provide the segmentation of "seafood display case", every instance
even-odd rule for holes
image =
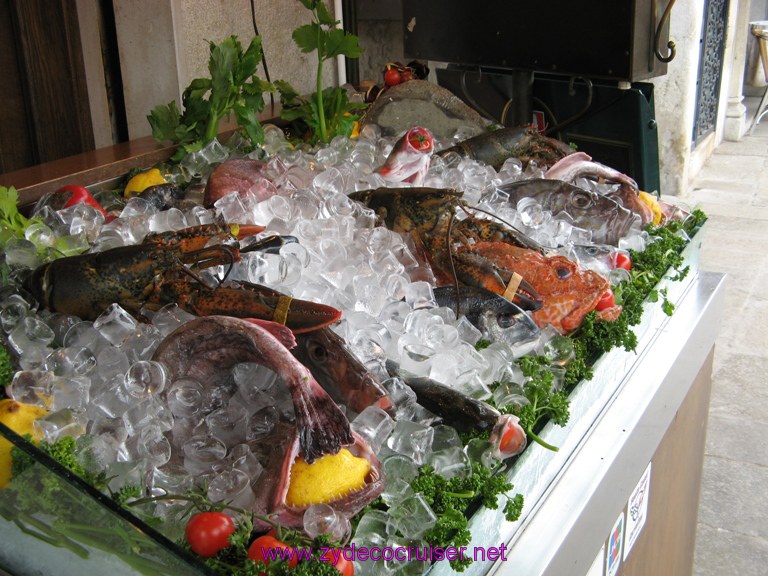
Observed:
[[[473,537],[470,550],[483,551],[464,574],[586,575],[660,573],[676,565],[676,575],[690,572],[709,394],[712,353],[724,299],[723,275],[698,271],[698,255],[705,226],[686,248],[685,257],[692,270],[683,282],[664,282],[676,312],[668,317],[657,304],[649,303],[636,330],[639,339],[636,353],[616,349],[600,358],[594,368],[595,378],[580,383],[571,394],[571,419],[567,427],[545,426],[540,436],[561,448],[556,453],[532,445],[515,463],[507,475],[527,501],[521,519],[508,524],[500,511],[481,509],[469,522]],[[44,573],[65,575],[108,570],[114,574],[209,574],[208,569],[163,535],[63,469],[44,454],[1,424],[0,436],[21,448],[36,461],[27,472],[38,481],[60,484],[69,511],[41,509],[34,529],[0,510],[0,568],[13,576]],[[433,564],[430,575],[453,574],[446,562]]]

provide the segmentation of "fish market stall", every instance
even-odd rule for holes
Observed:
[[[424,124],[387,136],[376,123],[361,119],[356,136],[341,132],[328,142],[296,143],[285,126],[265,122],[261,144],[249,141],[261,132],[239,131],[191,151],[180,148],[133,170],[120,169],[44,194],[22,189],[17,213],[13,189],[4,187],[4,282],[0,319],[11,359],[0,428],[5,442],[0,510],[0,567],[11,574],[112,572],[116,574],[242,574],[247,569],[279,574],[293,561],[298,573],[320,573],[321,563],[345,574],[566,574],[652,573],[659,556],[689,571],[693,544],[666,537],[694,532],[713,344],[723,297],[722,277],[697,270],[704,218],[694,210],[642,192],[633,179],[527,127],[438,137]],[[271,550],[313,550],[311,557],[271,564],[264,548],[269,538]],[[215,520],[223,540],[197,528]]]

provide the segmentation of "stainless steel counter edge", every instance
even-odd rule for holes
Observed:
[[[494,574],[578,576],[588,571],[628,498],[647,466],[714,343],[722,314],[724,295],[724,274],[699,272],[688,285],[673,314],[654,335],[637,360],[623,378],[612,399],[603,406],[600,413],[574,450],[566,451],[567,460],[520,526],[509,525],[495,545],[507,541],[506,561],[497,561],[489,572]]]

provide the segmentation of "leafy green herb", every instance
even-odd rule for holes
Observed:
[[[523,386],[523,392],[529,403],[522,405],[517,404],[499,408],[503,412],[511,413],[519,417],[519,423],[530,439],[550,450],[557,451],[557,447],[546,442],[536,434],[541,424],[549,420],[560,426],[567,424],[570,416],[568,394],[562,390],[553,390],[554,375],[550,368],[549,360],[544,356],[527,356],[518,360],[518,365],[527,379]]]
[[[19,194],[15,187],[10,187],[0,186],[0,246],[4,245],[7,240],[12,237],[23,238],[26,229],[35,219],[30,219],[21,214],[18,209]]]
[[[10,384],[14,374],[15,374],[15,369],[11,355],[8,349],[5,345],[0,344],[0,387],[4,387]]]
[[[483,465],[475,463],[472,468],[472,474],[468,477],[447,479],[436,472],[432,466],[424,465],[419,468],[419,475],[410,483],[413,491],[422,493],[425,499],[437,516],[437,522],[425,535],[425,540],[435,547],[460,547],[469,545],[471,536],[468,526],[468,518],[480,505],[492,509],[498,509],[498,496],[508,494],[514,487],[504,475]],[[505,518],[509,521],[517,520],[522,509],[523,497],[517,494],[508,501],[504,508]],[[451,567],[457,571],[463,571],[471,562],[470,557],[450,561]]]
[[[312,14],[312,22],[294,29],[292,36],[297,46],[305,53],[317,52],[316,85],[316,92],[305,100],[285,81],[279,81],[275,83],[280,93],[283,106],[281,117],[287,121],[297,123],[311,144],[319,142],[327,143],[336,135],[350,135],[358,118],[353,112],[365,108],[365,103],[354,103],[349,101],[346,91],[342,87],[323,88],[323,63],[340,55],[356,59],[361,53],[357,37],[337,27],[339,23],[333,17],[322,0],[299,0]]]
[[[169,140],[183,145],[175,157],[178,161],[185,154],[200,149],[217,137],[220,122],[234,113],[239,128],[255,145],[263,143],[263,129],[258,119],[258,113],[264,109],[263,93],[274,90],[272,85],[258,78],[256,73],[261,57],[261,37],[255,36],[245,51],[236,36],[230,36],[218,44],[210,42],[209,78],[195,78],[184,91],[182,96],[183,114],[179,109],[175,101],[155,107],[148,117],[154,139],[160,141]]]

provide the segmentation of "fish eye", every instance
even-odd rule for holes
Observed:
[[[567,268],[563,267],[560,267],[556,269],[556,273],[559,279],[566,279],[570,277],[571,275],[571,270]]]
[[[588,194],[581,192],[577,192],[572,195],[572,200],[575,207],[580,209],[584,209],[588,208],[592,204],[592,200]]]
[[[497,316],[497,323],[500,328],[505,329],[513,327],[517,323],[517,319],[515,314],[509,313],[502,313]]]
[[[328,357],[327,351],[325,347],[319,344],[315,343],[311,343],[308,347],[309,356],[316,362],[325,362]]]

